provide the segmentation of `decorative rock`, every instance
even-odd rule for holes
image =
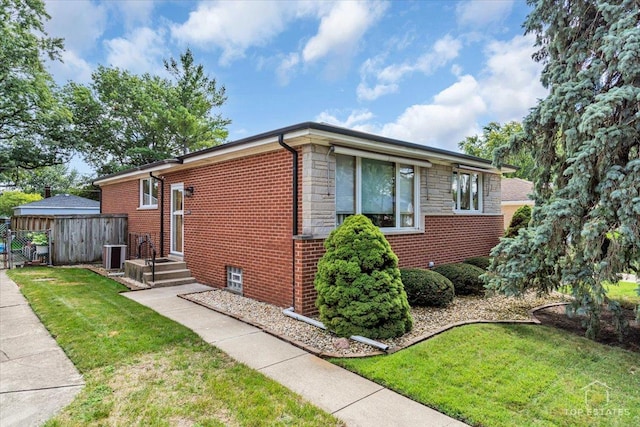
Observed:
[[[334,347],[338,349],[345,350],[349,348],[350,347],[350,343],[348,339],[346,338],[338,338],[333,341],[333,343]]]
[[[218,289],[186,295],[184,297],[208,307],[238,317],[251,324],[267,325],[268,330],[276,335],[293,340],[303,345],[316,349],[325,354],[344,356],[378,354],[378,349],[362,343],[347,340],[348,345],[338,347],[336,337],[328,332],[301,321],[293,319],[282,314],[282,308],[247,298],[233,293]],[[513,298],[497,295],[485,297],[477,296],[456,297],[451,305],[445,308],[421,307],[413,307],[411,312],[414,322],[413,329],[401,337],[380,341],[392,348],[399,350],[448,325],[471,320],[499,321],[504,320],[530,320],[529,309],[554,302],[568,301],[568,297],[556,293],[545,297],[538,297],[533,291],[521,298]]]

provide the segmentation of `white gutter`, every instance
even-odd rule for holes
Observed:
[[[283,309],[282,313],[287,316],[295,319],[312,325],[324,330],[327,330],[326,326],[321,322],[299,314],[294,312],[292,307],[289,308],[284,310]],[[349,338],[355,341],[377,348],[386,352],[389,348],[389,346],[385,344],[362,336],[357,335],[353,335],[349,337]]]
[[[341,144],[347,144],[351,147],[378,153],[385,153],[413,159],[423,159],[428,161],[437,160],[456,165],[462,162],[467,164],[471,167],[481,168],[483,172],[505,173],[517,171],[514,169],[505,167],[501,170],[496,168],[489,164],[471,159],[461,158],[465,155],[456,156],[455,153],[449,154],[429,150],[428,145],[423,148],[415,148],[388,144],[352,136],[348,136],[320,130],[310,129],[309,135],[325,139],[330,145]]]
[[[179,163],[175,162],[169,162],[171,163],[166,163],[156,166],[143,169],[137,168],[129,172],[109,177],[102,178],[97,180],[93,181],[93,184],[99,186],[103,184],[129,180],[133,178],[137,178],[148,177],[150,172],[155,172],[164,170],[175,167]]]
[[[343,147],[338,145],[332,145],[336,154],[341,154],[350,156],[365,157],[372,159],[408,164],[428,168],[433,166],[431,162],[424,160],[418,160],[410,158],[393,156],[394,155],[376,153]]]

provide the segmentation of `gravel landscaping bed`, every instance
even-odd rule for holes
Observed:
[[[282,338],[318,355],[334,357],[354,357],[381,354],[379,349],[351,340],[345,341],[331,333],[284,315],[280,307],[246,298],[224,290],[216,289],[210,291],[181,295],[186,299],[259,327],[269,333]],[[414,322],[412,331],[398,338],[379,341],[389,346],[389,351],[395,351],[425,339],[454,325],[477,321],[491,322],[500,321],[531,321],[530,311],[537,307],[567,301],[567,297],[557,293],[539,298],[533,292],[521,298],[514,298],[495,295],[488,297],[456,297],[448,308],[411,308]]]

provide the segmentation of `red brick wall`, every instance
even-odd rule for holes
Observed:
[[[317,294],[314,287],[314,280],[318,261],[325,252],[323,244],[325,239],[310,239],[308,240],[296,240],[296,278],[295,301],[295,308],[296,312],[304,314],[312,314],[317,312],[315,302]]]
[[[470,257],[479,256],[487,256],[492,248],[499,242],[499,237],[503,234],[502,223],[502,215],[450,215],[448,216],[425,216],[425,234],[409,235],[389,235],[387,238],[399,259],[400,267],[413,267],[426,268],[431,260],[437,265],[446,263],[459,262]]]
[[[226,287],[226,266],[243,268],[243,290],[245,296],[286,307],[292,305],[292,259],[291,198],[292,170],[291,154],[284,150],[195,168],[165,175],[165,252],[169,252],[170,236],[170,184],[179,183],[194,187],[194,197],[185,198],[185,260],[198,282],[217,287]],[[471,256],[487,255],[502,233],[502,216],[472,216],[451,215],[447,216],[425,216],[425,233],[386,236],[403,267],[427,267],[430,260],[438,264],[460,261]],[[103,213],[127,213],[129,217],[129,231],[159,233],[159,210],[138,210],[139,180],[103,187]],[[313,284],[317,262],[324,252],[323,239],[295,240],[295,311],[305,314],[314,314],[316,293]],[[302,174],[300,161],[299,178]]]
[[[243,291],[245,296],[283,306],[290,306],[292,299],[292,242],[291,199],[292,167],[291,154],[284,150],[201,167],[165,176],[168,190],[172,182],[194,187],[194,197],[185,198],[185,260],[193,275],[199,282],[218,287],[226,287],[226,266],[243,268]],[[167,215],[165,226],[168,234],[170,220]]]
[[[412,267],[427,268],[429,262],[433,261],[436,265],[461,261],[472,256],[483,256],[488,255],[490,251],[498,242],[499,237],[502,233],[502,216],[472,216],[452,215],[448,216],[425,216],[425,233],[415,234],[391,235],[386,236],[394,252],[398,256],[400,267]],[[301,240],[297,242],[296,251],[297,256],[296,265],[296,311],[309,315],[317,313],[315,306],[316,293],[313,282],[319,258],[324,254],[323,240]]]
[[[120,213],[128,215],[128,233],[150,233],[155,236],[159,236],[160,222],[160,209],[139,209],[139,180],[134,180],[126,182],[114,184],[102,187],[102,213]],[[161,249],[158,246],[157,250]]]

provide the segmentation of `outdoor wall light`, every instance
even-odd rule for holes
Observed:
[[[185,191],[185,197],[192,197],[194,194],[194,187],[192,186],[188,186],[190,187],[186,187],[184,191]]]

